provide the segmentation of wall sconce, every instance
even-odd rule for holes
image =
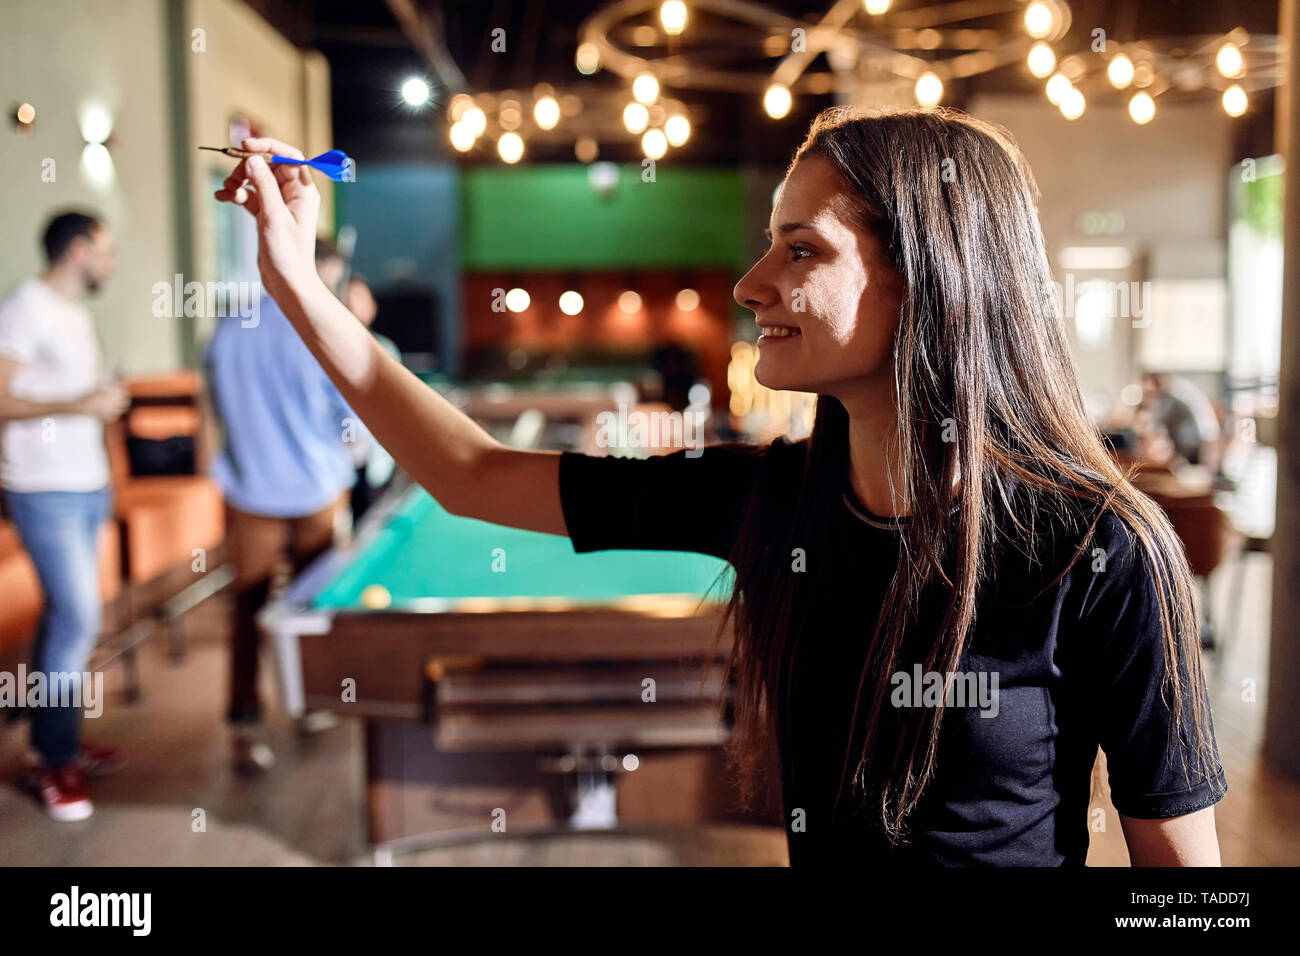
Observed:
[[[16,132],[20,135],[29,135],[33,133],[36,116],[36,111],[34,106],[26,101],[13,109],[12,118]]]
[[[117,144],[112,132],[112,118],[107,109],[100,104],[88,104],[81,109],[79,126],[85,144],[82,154],[82,172],[90,182],[99,186],[105,186],[112,182],[114,175],[114,167],[109,148]]]

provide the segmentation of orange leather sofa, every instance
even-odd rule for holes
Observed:
[[[43,607],[43,596],[35,566],[23,546],[15,526],[7,521],[0,520],[0,605],[0,670],[13,671],[18,662],[26,658]],[[102,525],[99,542],[99,567],[100,593],[106,607],[104,622],[106,629],[116,625],[116,603],[122,591],[119,536],[116,523],[110,521]]]
[[[224,565],[224,503],[219,486],[206,475],[208,459],[206,410],[201,377],[191,369],[172,373],[132,379],[127,384],[132,404],[126,417],[106,430],[115,503],[114,508],[121,538],[122,568],[126,583],[126,615],[131,622],[156,614],[161,606]],[[127,436],[160,441],[186,435],[194,440],[195,474],[132,475],[127,447]],[[183,653],[183,634],[173,629],[173,653]]]

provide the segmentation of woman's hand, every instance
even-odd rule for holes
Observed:
[[[264,287],[277,300],[291,290],[304,288],[316,279],[314,253],[320,198],[309,167],[268,163],[256,156],[241,161],[214,197],[243,206],[256,218],[259,236],[258,264]],[[267,151],[290,158],[305,158],[300,150],[271,138],[249,138],[242,141],[243,149],[261,152]]]

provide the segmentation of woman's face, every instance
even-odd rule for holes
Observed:
[[[773,389],[804,391],[841,397],[869,380],[892,372],[891,349],[900,309],[902,281],[878,241],[855,218],[851,194],[830,160],[814,154],[798,161],[779,191],[768,230],[771,247],[734,288],[735,301],[754,312],[762,334],[755,376],[760,384]]]

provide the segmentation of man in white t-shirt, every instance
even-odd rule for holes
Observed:
[[[7,511],[37,569],[46,601],[32,652],[32,673],[44,673],[48,688],[68,687],[65,703],[84,699],[76,690],[96,642],[101,612],[98,582],[98,531],[110,514],[111,498],[103,425],[124,413],[128,399],[122,386],[104,381],[97,335],[83,298],[97,291],[115,270],[113,239],[108,229],[92,216],[71,212],[53,217],[43,236],[48,265],[42,277],[25,279],[0,302],[0,479]],[[109,769],[116,761],[113,751],[81,742],[79,707],[50,705],[49,699],[31,710],[31,739],[34,755],[27,777],[54,819],[82,820],[93,812],[85,783],[85,773]]]

